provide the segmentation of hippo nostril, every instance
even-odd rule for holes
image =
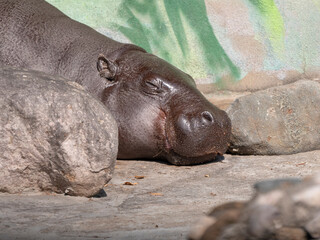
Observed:
[[[201,113],[203,119],[208,122],[211,123],[215,122],[214,121],[214,119],[211,113],[207,111],[205,111]]]

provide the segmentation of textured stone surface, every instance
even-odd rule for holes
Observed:
[[[0,194],[0,240],[32,240],[36,239],[51,240],[67,240],[110,239],[133,240],[170,240],[185,239],[190,229],[197,221],[214,207],[230,201],[247,201],[253,196],[253,184],[264,179],[279,178],[305,177],[320,172],[320,150],[316,151],[291,155],[271,156],[237,156],[226,154],[222,161],[193,166],[172,166],[164,162],[140,160],[117,160],[113,177],[104,189],[108,196],[104,198],[89,198],[64,196],[60,194],[48,195],[44,193],[28,195],[6,194]],[[134,185],[123,185],[129,181]],[[140,180],[134,176],[144,176]]]
[[[320,125],[315,123],[320,122],[320,83],[314,81],[302,80],[295,83],[269,89],[261,91],[245,96],[239,98],[228,108],[227,112],[232,122],[232,128],[231,144],[229,148],[230,152],[238,154],[261,154],[265,155],[284,154],[289,154],[314,150],[320,148]]]
[[[0,192],[17,193],[32,191],[51,191],[73,195],[90,196],[98,192],[111,178],[117,154],[118,139],[117,126],[115,121],[106,108],[97,100],[84,91],[79,85],[57,77],[53,77],[39,72],[9,68],[2,68],[0,72],[0,186]]]
[[[214,220],[212,224],[203,230],[198,227],[193,230],[190,235],[190,239],[199,240],[213,240],[217,239],[222,240],[256,239],[267,240],[271,239],[278,240],[285,240],[290,239],[295,240],[319,239],[320,235],[320,185],[318,181],[320,174],[312,178],[307,178],[300,182],[295,179],[272,180],[264,182],[259,186],[255,196],[245,204],[241,203],[229,203],[216,207],[212,212],[221,212],[217,217],[211,213],[206,218],[210,217]],[[237,213],[232,215],[229,213]],[[193,231],[197,232],[194,235]]]

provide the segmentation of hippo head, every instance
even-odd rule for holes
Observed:
[[[97,67],[101,77],[107,82],[101,97],[103,102],[111,111],[118,123],[119,131],[119,146],[118,159],[165,158],[171,163],[177,165],[188,165],[207,162],[214,160],[217,154],[221,155],[226,151],[230,137],[231,127],[230,120],[225,112],[219,109],[208,101],[198,90],[192,77],[163,60],[151,54],[147,53],[142,49],[136,47],[127,49],[111,57],[99,56]]]

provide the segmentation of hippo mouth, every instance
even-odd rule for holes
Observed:
[[[171,163],[175,165],[181,166],[185,165],[192,165],[201,164],[214,161],[217,155],[221,155],[218,153],[213,153],[197,157],[189,157],[183,156],[174,152],[175,151],[171,149],[166,155],[166,159]]]
[[[214,152],[200,156],[192,157],[184,156],[175,152],[170,143],[166,134],[165,135],[165,150],[166,148],[165,157],[169,163],[180,166],[183,166],[201,164],[214,161],[217,156],[218,155],[222,156],[222,154],[218,152]]]

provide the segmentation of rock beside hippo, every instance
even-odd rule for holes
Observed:
[[[232,129],[231,144],[229,148],[230,152],[238,154],[256,154],[269,155],[290,154],[320,149],[320,113],[320,83],[303,79],[292,84],[276,87],[261,91],[239,98],[229,107],[227,111],[232,123]]]
[[[308,178],[303,181],[296,179],[286,179],[272,180],[259,183],[255,186],[257,193],[251,201],[247,202],[236,202],[224,204],[215,208],[209,215],[205,217],[194,227],[189,236],[189,239],[196,240],[246,240],[250,239],[271,240],[297,240],[320,239],[320,173],[312,178]]]
[[[53,191],[59,193],[66,193],[70,195],[91,196],[97,193],[111,178],[113,172],[117,154],[118,140],[117,124],[103,104],[84,91],[80,85],[61,78],[55,77],[39,72],[28,70],[19,70],[7,67],[0,70],[0,192],[17,193],[35,191]]]

